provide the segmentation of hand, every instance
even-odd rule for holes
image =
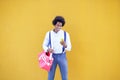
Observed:
[[[62,39],[60,42],[61,46],[62,44],[65,49],[67,47],[66,42]]]
[[[50,47],[47,51],[51,53],[53,53],[55,51],[51,48]]]

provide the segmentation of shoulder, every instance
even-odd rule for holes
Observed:
[[[65,31],[66,37],[70,37],[69,33],[66,31],[62,30],[64,34]]]
[[[48,37],[51,31],[47,31],[45,35],[47,36],[45,37]]]
[[[46,32],[47,36],[48,34],[53,32],[54,31],[50,30]]]
[[[70,33],[64,30],[61,31],[65,32],[68,36],[69,34]]]

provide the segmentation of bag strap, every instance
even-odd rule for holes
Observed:
[[[64,40],[66,43],[66,32],[64,30]],[[62,50],[62,54],[65,50],[65,49],[63,46]]]
[[[52,48],[51,41],[51,32],[49,32],[49,42],[50,48]],[[51,53],[49,59],[52,60],[52,55]]]
[[[50,48],[52,48],[51,41],[51,32],[49,32],[49,42]]]

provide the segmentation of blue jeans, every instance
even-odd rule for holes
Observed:
[[[63,80],[68,80],[68,66],[66,57],[66,53],[56,54],[53,53],[53,56],[54,60],[50,70],[48,73],[48,80],[54,80],[55,73],[57,65],[58,65],[61,73],[62,79]]]

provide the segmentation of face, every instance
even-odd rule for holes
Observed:
[[[57,22],[55,26],[55,32],[58,32],[62,27],[62,23],[61,22]]]

